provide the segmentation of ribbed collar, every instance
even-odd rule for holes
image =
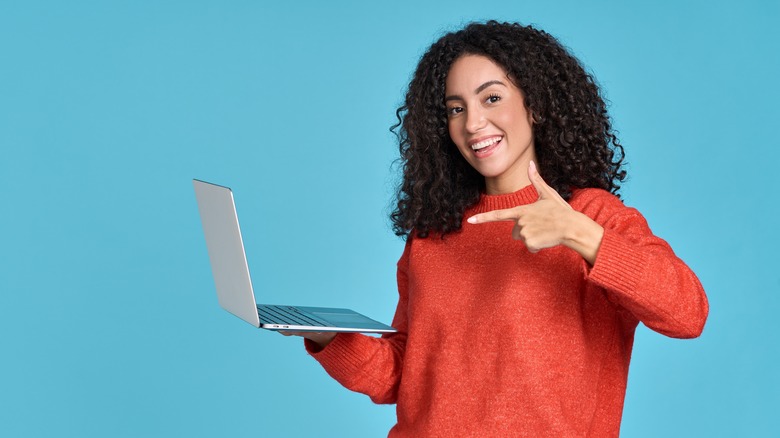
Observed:
[[[530,204],[537,201],[539,196],[533,185],[529,185],[513,193],[494,195],[482,194],[478,203],[470,209],[472,214],[482,213],[494,210],[506,209],[522,205]]]

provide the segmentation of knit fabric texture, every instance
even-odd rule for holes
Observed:
[[[319,350],[308,340],[305,347],[330,375],[347,388],[367,395],[376,403],[397,403],[397,424],[389,431],[389,437],[496,437],[500,436],[603,437],[618,436],[634,334],[639,322],[664,335],[687,339],[700,335],[708,313],[708,301],[697,277],[673,252],[666,242],[653,235],[642,215],[610,193],[597,189],[575,190],[569,204],[606,229],[593,267],[574,251],[561,246],[530,254],[522,242],[511,239],[512,222],[464,224],[461,231],[444,237],[410,238],[398,263],[399,301],[392,325],[399,331],[379,338],[358,334],[338,334],[326,348]],[[507,195],[483,195],[479,203],[466,213],[466,219],[474,214],[532,203],[539,198],[532,185]]]

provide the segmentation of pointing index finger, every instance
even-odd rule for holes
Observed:
[[[495,210],[483,213],[477,214],[468,218],[467,222],[474,224],[503,221],[514,221],[519,219],[520,213],[518,207],[514,208],[499,210]]]

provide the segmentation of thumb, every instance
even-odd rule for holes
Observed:
[[[548,196],[550,187],[546,183],[541,176],[538,171],[536,165],[534,161],[530,161],[529,165],[528,172],[529,179],[536,190],[540,198],[546,197]]]

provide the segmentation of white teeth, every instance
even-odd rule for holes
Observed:
[[[492,145],[500,141],[504,137],[492,137],[494,138],[487,139],[475,144],[471,145],[472,150],[478,150]]]

